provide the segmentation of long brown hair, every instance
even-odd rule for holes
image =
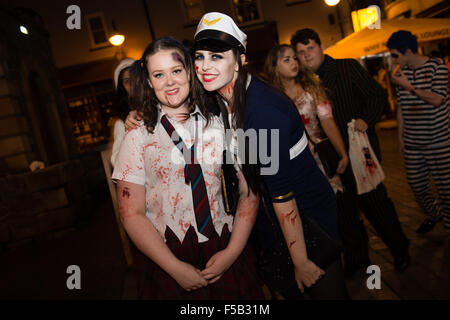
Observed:
[[[164,50],[175,50],[179,55],[180,60],[189,77],[189,84],[190,86],[188,98],[188,114],[186,114],[186,119],[195,109],[196,104],[207,120],[207,126],[211,116],[206,107],[201,97],[203,89],[196,79],[194,72],[193,61],[189,51],[177,39],[170,37],[164,37],[154,41],[147,46],[143,53],[142,57],[133,64],[130,69],[130,74],[131,90],[129,99],[131,108],[136,110],[142,118],[147,129],[151,133],[153,133],[158,117],[158,109],[159,101],[154,91],[150,86],[148,82],[149,76],[147,68],[148,58],[157,52]]]
[[[316,103],[323,101],[328,100],[325,88],[323,87],[319,78],[312,71],[302,66],[299,62],[299,69],[297,77],[295,78],[295,82],[301,86],[305,91],[310,93]],[[282,44],[274,47],[270,50],[266,58],[264,68],[265,76],[269,82],[283,92],[286,92],[284,86],[283,86],[281,77],[277,69],[278,60],[281,54],[288,48],[292,49],[291,45]]]

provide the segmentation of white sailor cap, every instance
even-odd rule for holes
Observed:
[[[136,60],[134,60],[130,58],[126,58],[119,63],[114,72],[114,81],[116,90],[118,88],[118,84],[120,72],[126,68],[130,67],[134,62]]]
[[[239,29],[231,17],[219,12],[211,12],[204,15],[199,22],[194,38],[195,43],[194,45],[195,49],[207,49],[216,52],[221,52],[229,50],[234,47],[238,47],[240,52],[244,53],[246,49],[246,45],[247,35]]]

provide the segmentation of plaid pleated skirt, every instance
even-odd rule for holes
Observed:
[[[135,251],[135,262],[134,269],[137,281],[138,299],[153,300],[264,300],[262,289],[263,284],[257,275],[256,266],[256,257],[249,243],[233,265],[215,282],[197,290],[186,291],[167,273],[151,260],[138,250]],[[167,228],[165,234],[167,245],[177,258],[192,265],[202,271],[210,257],[227,246],[231,236],[227,226],[225,225],[220,236],[216,233],[206,242],[199,243],[195,229],[191,226],[188,230],[182,244],[171,229]]]

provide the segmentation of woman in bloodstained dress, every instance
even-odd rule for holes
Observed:
[[[240,196],[235,216],[227,214],[224,209],[220,178],[220,171],[224,146],[224,126],[220,119],[208,112],[200,94],[202,89],[196,81],[191,57],[181,43],[172,38],[161,38],[148,45],[140,59],[131,66],[132,91],[130,95],[130,103],[142,117],[139,126],[126,134],[117,157],[113,177],[117,182],[117,193],[121,220],[126,231],[138,250],[136,264],[139,299],[263,299],[261,284],[256,275],[254,257],[247,242],[256,218],[259,199],[248,188],[242,173],[238,172]]]

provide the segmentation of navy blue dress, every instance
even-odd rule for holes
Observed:
[[[270,202],[284,202],[295,198],[299,211],[303,214],[307,214],[319,224],[334,238],[339,240],[337,225],[337,210],[336,199],[330,184],[317,166],[312,154],[307,145],[301,153],[290,159],[290,150],[297,145],[304,135],[304,127],[299,114],[293,102],[281,92],[253,76],[246,94],[245,120],[244,129],[255,129],[258,137],[258,147],[263,140],[268,146],[265,150],[258,148],[259,159],[262,168],[277,167],[272,163],[267,163],[267,158],[277,159],[270,153],[272,140],[270,132],[274,129],[278,129],[279,140],[272,143],[278,143],[273,152],[278,152],[278,169],[274,174],[262,175],[270,199],[267,207],[272,220],[276,223],[278,230],[281,234],[273,208]],[[265,249],[271,246],[274,239],[273,229],[261,203],[255,227],[258,236],[260,249]],[[267,129],[268,135],[264,135],[260,129]],[[264,159],[265,153],[270,155]]]

